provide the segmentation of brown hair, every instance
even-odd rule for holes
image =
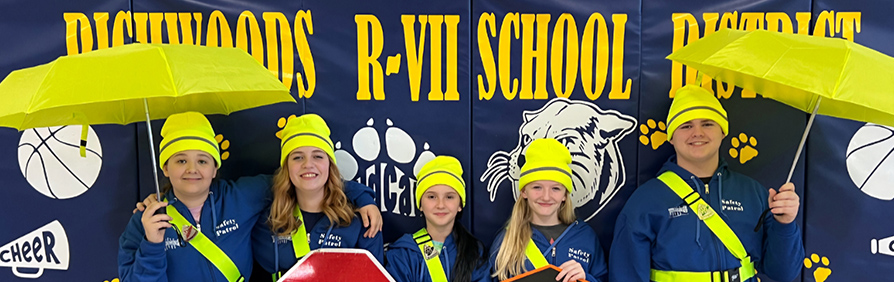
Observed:
[[[274,176],[272,190],[274,199],[271,205],[271,210],[268,219],[268,225],[275,234],[280,235],[287,235],[298,228],[302,223],[297,221],[293,215],[293,212],[298,202],[297,196],[294,185],[291,181],[289,174],[288,161],[285,161],[281,167],[277,170]],[[324,197],[321,204],[321,208],[331,225],[349,226],[354,215],[354,209],[348,201],[344,191],[344,184],[337,167],[334,162],[330,159],[328,180],[324,186]]]

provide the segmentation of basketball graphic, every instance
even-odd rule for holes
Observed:
[[[102,150],[99,138],[92,128],[88,128],[88,134],[86,150],[86,157],[81,157],[79,150],[81,127],[80,125],[68,126],[29,129],[22,132],[18,147],[18,158],[21,172],[31,186],[43,195],[56,199],[67,199],[79,196],[88,190],[96,181],[102,165]]]
[[[849,175],[856,187],[869,196],[883,200],[894,200],[894,186],[890,185],[894,182],[894,128],[875,124],[867,123],[856,132],[850,141],[846,153],[846,164]]]

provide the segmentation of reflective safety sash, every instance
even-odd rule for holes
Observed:
[[[534,243],[533,239],[529,239],[529,242],[526,247],[525,254],[528,260],[531,262],[535,269],[548,265],[547,260]]]
[[[296,205],[293,211],[293,215],[300,223],[299,227],[291,233],[291,239],[294,253],[296,259],[300,259],[308,253],[310,252],[309,240],[307,236],[306,225],[300,210],[299,206]],[[282,276],[283,272],[282,271],[278,271],[271,274],[272,281],[276,281]],[[279,267],[278,265],[275,267]]]
[[[297,229],[291,233],[293,247],[295,255],[295,258],[300,258],[306,255],[310,250],[309,241],[307,237],[306,225],[298,205],[296,205],[292,215],[298,219],[301,223]]]
[[[195,236],[186,242],[191,245],[208,260],[231,282],[240,282],[245,281],[238,268],[227,255],[223,251],[201,232],[196,232]],[[197,229],[171,205],[167,205],[166,210],[167,214],[172,217],[171,223],[176,228],[183,229],[188,226],[197,231]]]
[[[657,178],[677,194],[696,214],[699,218],[720,240],[724,245],[741,263],[741,267],[727,270],[707,272],[668,271],[651,269],[651,280],[658,282],[673,281],[726,281],[735,282],[748,280],[755,275],[754,265],[738,237],[716,212],[703,200],[698,192],[694,190],[678,175],[670,171],[666,171]]]
[[[413,234],[414,239],[423,255],[430,277],[433,282],[446,282],[448,281],[439,257],[439,250],[436,250],[431,237],[425,228],[422,229]]]

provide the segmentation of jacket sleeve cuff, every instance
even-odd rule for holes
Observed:
[[[153,243],[145,239],[143,239],[140,244],[140,252],[145,255],[151,256],[154,255],[161,255],[165,253],[165,242],[157,243]]]
[[[769,223],[770,232],[777,235],[786,237],[799,236],[799,228],[796,222],[794,222],[787,224],[783,224],[778,222],[771,215],[771,219]]]

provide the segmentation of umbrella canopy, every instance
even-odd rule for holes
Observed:
[[[816,113],[842,118],[894,126],[894,79],[894,58],[848,40],[756,30],[749,32],[725,28],[677,50],[666,58],[682,63],[718,80],[733,84],[807,112],[812,112],[820,99],[821,101]]]
[[[295,102],[288,90],[274,75],[241,49],[197,46],[191,45],[132,44],[75,55],[61,57],[50,63],[13,72],[0,83],[0,94],[5,102],[0,105],[0,126],[15,128],[19,130],[38,127],[81,124],[124,124],[147,120],[144,99],[151,119],[160,119],[176,113],[194,111],[206,114],[226,114],[249,108],[286,101]]]
[[[12,72],[0,84],[0,96],[5,101],[0,106],[0,126],[22,130],[30,128],[69,125],[82,125],[80,153],[84,158],[88,124],[125,124],[144,120],[147,125],[153,168],[157,167],[150,120],[166,118],[172,114],[191,111],[207,114],[227,114],[241,110],[280,102],[295,101],[287,89],[274,75],[241,49],[182,45],[150,44],[132,44],[75,55],[61,57],[50,63]],[[157,196],[160,202],[157,171],[153,169]]]

